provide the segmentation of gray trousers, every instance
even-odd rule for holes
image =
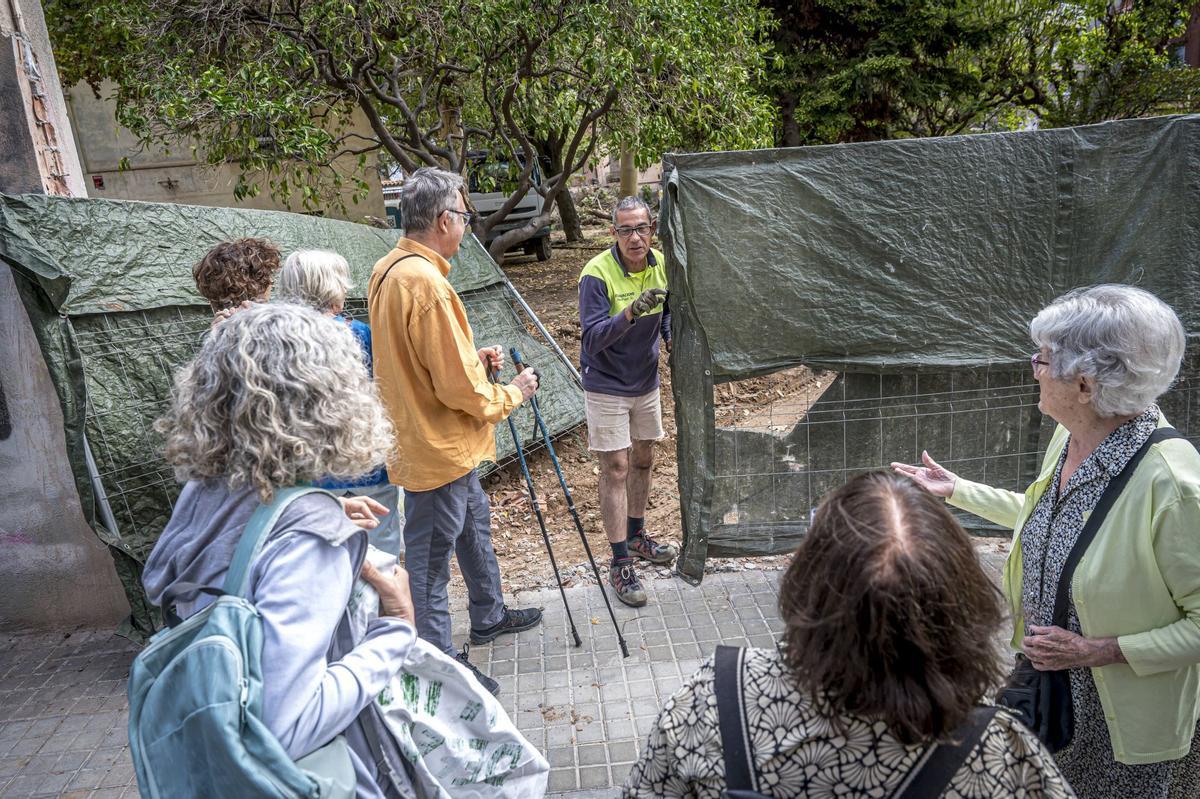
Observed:
[[[404,520],[405,566],[408,571],[419,636],[452,656],[458,654],[452,643],[447,590],[450,577],[450,556],[455,555],[468,590],[471,627],[482,630],[503,620],[504,608],[499,570],[491,539],[489,503],[476,472],[472,471],[454,481],[430,491],[404,491]]]

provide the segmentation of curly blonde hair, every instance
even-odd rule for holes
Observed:
[[[361,358],[360,348],[349,329],[307,307],[288,304],[259,305],[237,313],[213,330],[194,359],[177,372],[169,409],[154,425],[166,438],[165,455],[180,480],[222,478],[232,490],[252,486],[265,503],[277,489],[323,478],[352,479],[368,473],[385,461],[393,446],[392,428]]]

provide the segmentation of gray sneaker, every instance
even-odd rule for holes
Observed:
[[[613,561],[609,568],[610,576],[610,582],[618,599],[625,604],[634,607],[646,606],[648,600],[645,591],[641,585],[634,568],[634,561],[631,557]]]

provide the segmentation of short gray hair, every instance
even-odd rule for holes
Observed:
[[[431,167],[424,167],[417,170],[407,177],[401,189],[400,198],[401,221],[405,232],[421,232],[433,228],[439,215],[445,210],[454,208],[455,198],[463,185],[463,180],[460,175],[442,169]]]
[[[1142,412],[1172,385],[1178,373],[1185,348],[1185,332],[1177,315],[1166,303],[1147,291],[1127,285],[1109,284],[1075,290],[1057,299],[1039,313],[1030,324],[1030,334],[1035,344],[1049,350],[1051,375],[1057,379],[1085,376],[1095,381],[1094,409],[1102,417],[1125,416]]]
[[[347,293],[353,285],[348,264],[345,258],[335,252],[322,250],[297,250],[287,257],[278,278],[277,291],[280,300],[311,306],[321,312],[331,311],[336,305],[344,302]]]
[[[211,330],[193,360],[176,373],[169,409],[154,425],[165,438],[165,454],[179,480],[222,478],[231,489],[251,487],[267,502],[276,489],[329,477],[346,480],[370,473],[391,454],[393,443],[392,427],[362,360],[361,350],[349,328],[305,306],[277,302],[240,310]]]
[[[612,212],[612,225],[617,225],[617,212],[637,210],[640,209],[645,210],[648,220],[653,221],[654,217],[649,205],[639,197],[635,196],[627,196],[620,199],[615,205]]]

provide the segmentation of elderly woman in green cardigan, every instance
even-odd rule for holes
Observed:
[[[1129,286],[1107,285],[1070,292],[1039,312],[1029,328],[1038,350],[1031,360],[1040,389],[1039,409],[1058,422],[1038,478],[1022,495],[958,478],[923,452],[924,467],[893,463],[894,469],[956,506],[1016,531],[1003,580],[1015,627],[1012,643],[1039,671],[1069,670],[1074,727],[1072,741],[1054,757],[1081,799],[1159,799],[1200,796],[1200,748],[1196,744],[1200,671],[1200,456],[1188,441],[1176,438],[1154,443],[1136,468],[1071,575],[1067,627],[1052,626],[1054,599],[1066,558],[1104,490],[1157,428],[1170,426],[1154,401],[1174,383],[1184,351],[1185,331],[1172,309],[1150,293]]]

